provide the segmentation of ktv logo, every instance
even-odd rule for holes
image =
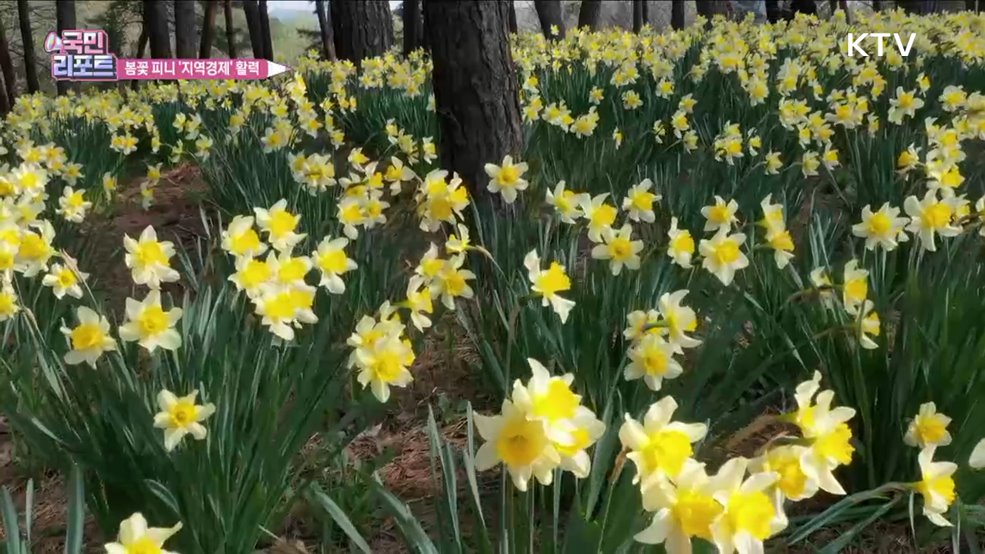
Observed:
[[[902,57],[907,57],[911,50],[915,39],[915,33],[911,33],[908,40],[904,46],[899,33],[880,33],[863,33],[857,36],[852,33],[847,33],[847,53],[849,57],[854,57],[856,51],[860,57],[867,57],[870,55],[861,47],[862,41],[868,38],[876,40],[876,55],[880,57],[884,56],[885,50],[885,46],[883,40],[892,36],[899,53]]]

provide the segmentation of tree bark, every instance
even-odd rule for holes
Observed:
[[[0,86],[0,115],[5,115],[10,112],[11,107],[5,90],[5,86]]]
[[[14,71],[8,43],[5,30],[0,22],[0,69],[3,75],[6,94],[8,98],[8,103],[12,106],[16,98],[16,76]]]
[[[978,13],[978,2],[975,0],[965,0],[966,11]]]
[[[642,30],[643,24],[643,11],[642,4],[643,0],[633,0],[632,4],[633,16],[633,29],[634,33],[638,33]]]
[[[379,0],[364,0],[360,1],[342,0],[331,0],[330,5],[336,53],[339,58],[357,63],[366,58],[382,55],[388,49],[393,45],[393,29],[392,18],[388,2]]]
[[[673,29],[682,29],[685,25],[685,8],[683,0],[672,0],[671,11],[671,25]]]
[[[264,58],[262,32],[259,19],[259,9],[257,0],[243,0],[242,4],[247,24],[252,52],[254,58]]]
[[[211,58],[212,45],[214,41],[215,25],[216,12],[218,7],[217,0],[207,0],[205,4],[205,12],[203,20],[201,39],[199,50],[199,58]]]
[[[170,33],[169,34],[167,7],[163,0],[143,0],[143,23],[146,29],[152,58],[170,58],[171,54]]]
[[[227,45],[227,54],[229,58],[236,58],[237,56],[235,40],[235,31],[233,21],[233,17],[231,4],[231,0],[224,0],[223,6],[224,10],[225,30]]]
[[[790,8],[791,7],[792,12],[797,13],[801,13],[809,15],[817,15],[817,8],[815,0],[792,0]]]
[[[765,0],[765,6],[767,18],[767,21],[771,23],[775,23],[780,20],[780,10],[776,0]],[[873,0],[874,2],[877,0]]]
[[[40,88],[35,55],[33,35],[30,20],[30,9],[27,0],[18,0],[18,12],[20,29],[24,52],[24,61],[28,93],[38,92]]]
[[[871,7],[874,12],[878,12],[881,11],[881,5],[880,0],[872,0],[871,3]]]
[[[488,179],[483,167],[487,163],[500,163],[505,155],[519,155],[523,145],[517,79],[508,39],[509,4],[496,1],[448,2],[425,0],[425,26],[431,48],[433,64],[432,80],[440,129],[440,151],[442,166],[447,170],[457,172],[475,198],[489,198]]]
[[[403,46],[404,55],[408,55],[414,50],[423,47],[423,19],[418,0],[404,0],[402,9],[403,31],[404,35]]]
[[[186,59],[196,57],[198,47],[195,32],[195,9],[193,0],[174,0],[174,24],[175,46],[176,57]]]
[[[70,30],[77,28],[75,3],[74,0],[56,0],[56,28],[59,33],[67,29]],[[63,95],[75,88],[69,81],[57,80],[56,85],[57,95]]]
[[[579,13],[578,27],[587,27],[593,31],[598,30],[601,10],[601,0],[583,0]]]
[[[319,22],[320,34],[322,45],[323,58],[327,60],[336,60],[335,49],[332,34],[332,29],[324,3],[324,0],[315,0],[315,4],[316,14]]]
[[[508,6],[508,29],[510,33],[516,34],[518,31],[518,26],[516,17],[516,13],[514,3],[512,0],[507,0]]]
[[[565,31],[561,8],[560,0],[534,0],[535,9],[543,32],[546,37],[553,38],[563,39],[565,35]],[[556,26],[558,30],[558,35],[554,36],[551,30],[551,26]]]
[[[273,61],[273,55],[272,40],[267,2],[267,0],[259,0],[259,14],[263,47],[263,57],[268,60]]]

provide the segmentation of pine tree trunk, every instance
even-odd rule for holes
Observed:
[[[259,14],[263,46],[263,57],[268,60],[273,61],[273,55],[272,40],[267,2],[266,0],[259,0]]]
[[[236,58],[237,56],[235,40],[235,33],[231,3],[231,0],[224,0],[223,8],[224,8],[225,31],[227,43],[227,54],[229,58]]]
[[[5,89],[9,104],[12,106],[16,98],[16,76],[14,71],[8,43],[5,30],[0,22],[0,70],[3,74]]]
[[[254,58],[264,58],[264,51],[261,24],[259,18],[259,9],[257,0],[243,0],[242,4],[247,23],[252,51]]]
[[[633,0],[632,4],[633,16],[633,29],[634,33],[638,33],[642,30],[643,24],[643,0]]]
[[[685,8],[683,0],[672,0],[671,11],[671,25],[673,29],[683,29],[685,25]]]
[[[601,10],[601,0],[583,0],[579,12],[578,27],[587,27],[593,31],[598,30]]]
[[[563,39],[565,35],[565,30],[562,15],[560,0],[534,0],[535,8],[543,32],[546,37]],[[552,26],[556,26],[558,31],[557,36],[554,36],[551,29]]]
[[[523,144],[517,78],[510,50],[508,35],[509,4],[496,1],[449,2],[426,0],[424,5],[425,25],[433,60],[433,85],[440,130],[440,154],[444,169],[458,173],[474,198],[489,198],[484,163],[501,163],[504,156],[520,154]]]
[[[199,50],[199,58],[211,58],[212,45],[214,41],[215,26],[215,22],[217,7],[217,0],[206,0],[201,39]]]
[[[423,47],[423,19],[418,0],[404,0],[402,8],[403,12],[402,16],[403,24],[404,42],[403,47],[405,55],[409,55],[413,50]]]
[[[363,59],[380,55],[393,45],[393,27],[392,18],[388,2],[379,0],[331,0],[330,5],[336,53],[340,59],[353,61],[357,63]]]
[[[163,0],[143,0],[143,23],[146,28],[150,50],[151,57],[162,59],[171,57],[170,32],[169,34],[167,7]]]
[[[315,0],[315,4],[316,14],[319,22],[320,34],[322,45],[323,57],[327,60],[335,60],[336,58],[334,43],[332,37],[332,29],[324,3],[324,0]]]
[[[24,62],[26,75],[27,87],[29,93],[39,92],[40,88],[35,55],[33,35],[30,20],[30,8],[27,0],[18,0],[18,12],[20,29],[24,52]]]
[[[56,28],[59,33],[67,29],[69,30],[77,28],[76,19],[76,12],[74,0],[56,0],[55,6],[56,8]],[[63,95],[74,89],[72,83],[61,80],[57,80],[56,85],[57,95]]]
[[[186,59],[196,57],[198,47],[195,32],[195,9],[193,0],[174,0],[174,17],[175,21],[174,28],[176,57]]]

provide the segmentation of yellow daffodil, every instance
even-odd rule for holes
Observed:
[[[56,298],[61,299],[67,295],[80,300],[84,294],[80,285],[89,275],[85,273],[79,272],[71,267],[56,263],[57,264],[53,264],[48,274],[43,278],[42,283],[45,286],[51,287],[52,291]]]
[[[162,283],[179,281],[180,275],[170,267],[170,259],[175,253],[173,244],[169,241],[158,241],[156,232],[153,227],[149,226],[144,229],[136,240],[127,235],[124,236],[124,245],[126,252],[125,263],[131,270],[134,283],[147,286],[152,289],[159,289]]]
[[[716,195],[714,204],[702,208],[701,213],[706,219],[706,223],[704,229],[705,232],[716,232],[722,229],[727,231],[731,229],[732,225],[738,222],[736,215],[738,206],[734,199],[726,203],[721,197]]]
[[[633,483],[646,482],[655,476],[665,476],[673,479],[679,475],[685,463],[693,454],[692,444],[704,438],[707,431],[706,425],[699,423],[690,424],[672,421],[673,414],[677,407],[676,401],[669,395],[651,405],[645,414],[642,423],[625,414],[625,421],[619,430],[619,437],[623,447],[631,451],[626,457],[635,463],[637,471]]]
[[[262,242],[259,235],[254,228],[254,218],[250,216],[238,216],[234,217],[221,236],[221,248],[227,252],[237,257],[256,257],[265,253],[268,247],[266,243]]]
[[[257,223],[261,230],[267,234],[268,241],[273,248],[279,251],[288,251],[305,238],[306,234],[296,232],[300,222],[301,216],[290,213],[287,209],[287,199],[281,199],[268,209],[254,208]]]
[[[139,513],[135,513],[127,519],[120,523],[117,541],[103,545],[107,554],[177,554],[164,549],[164,543],[181,529],[183,525],[179,522],[170,528],[148,528],[146,519]]]
[[[721,227],[711,239],[703,239],[699,244],[699,250],[702,256],[702,267],[717,277],[727,287],[733,280],[736,272],[748,266],[750,261],[740,249],[747,236],[741,233],[729,234],[729,227]]]
[[[862,221],[852,226],[852,231],[855,236],[865,239],[865,249],[872,250],[881,247],[887,251],[892,251],[897,247],[899,242],[906,242],[909,238],[903,230],[909,220],[905,218],[898,217],[900,210],[890,206],[887,201],[877,212],[873,212],[868,204],[862,209]]]
[[[914,485],[915,490],[921,494],[924,500],[923,513],[934,525],[949,527],[953,525],[944,516],[956,498],[956,488],[953,476],[958,466],[952,462],[933,462],[936,447],[923,448],[918,456],[918,460],[921,476],[921,480]]]
[[[74,365],[80,364],[84,362],[95,368],[96,361],[106,352],[117,350],[116,341],[110,336],[110,326],[108,320],[88,307],[83,306],[76,309],[77,326],[70,328],[62,326],[61,331],[66,337],[69,344],[70,350],[64,357],[65,364]]]
[[[517,199],[517,192],[527,189],[528,183],[522,176],[528,169],[527,163],[513,163],[512,157],[508,155],[503,159],[501,166],[489,163],[485,164],[484,169],[489,178],[488,190],[493,193],[500,193],[507,204],[511,204]]]
[[[655,221],[655,215],[653,209],[654,202],[658,202],[662,199],[661,195],[649,192],[653,185],[651,179],[644,179],[643,181],[629,189],[626,196],[623,200],[622,209],[627,212],[627,217],[632,221],[641,221],[651,223]]]
[[[153,352],[159,347],[165,350],[176,350],[181,344],[181,334],[174,328],[182,315],[182,310],[176,307],[165,312],[161,303],[160,292],[156,290],[151,290],[142,302],[131,298],[126,298],[126,308],[127,322],[119,328],[119,334],[121,339],[128,342],[137,342],[148,351]]]
[[[745,478],[749,460],[742,458],[733,458],[723,465],[713,479],[716,486],[714,497],[724,508],[722,515],[711,526],[712,540],[721,552],[763,552],[763,541],[785,528],[788,523],[781,504],[777,496],[771,497],[766,493],[778,481],[778,474],[771,472],[754,473]]]
[[[649,512],[654,512],[651,522],[645,529],[634,536],[636,541],[646,544],[664,544],[666,552],[690,552],[692,548],[691,539],[696,538],[712,541],[711,525],[724,513],[724,508],[714,497],[716,491],[715,484],[706,473],[704,465],[692,459],[686,459],[680,472],[674,480],[660,479],[654,480],[644,486],[642,491],[644,508]]]
[[[357,269],[358,264],[346,255],[345,249],[349,242],[346,238],[339,238],[325,237],[319,244],[317,250],[311,254],[311,258],[321,274],[321,279],[319,286],[325,287],[331,294],[342,294],[345,290],[345,284],[341,277],[345,273]]]
[[[204,440],[207,435],[207,429],[201,423],[215,412],[215,407],[211,402],[200,406],[195,403],[199,391],[194,390],[186,396],[178,397],[169,390],[165,389],[158,392],[157,401],[160,411],[154,415],[154,426],[164,430],[164,446],[168,452],[172,451],[186,435],[190,434],[195,440]]]
[[[907,445],[922,448],[944,446],[949,445],[952,440],[951,434],[946,430],[952,419],[936,411],[936,406],[932,401],[920,405],[918,413],[910,423],[904,436],[904,441]]]
[[[561,297],[559,293],[571,290],[571,280],[564,267],[560,263],[553,261],[547,270],[541,269],[541,261],[536,250],[532,250],[524,257],[524,266],[528,272],[528,278],[531,284],[531,290],[542,297],[542,306],[550,306],[559,316],[562,323],[566,322],[569,313],[576,303],[572,301]]]
[[[595,259],[608,260],[612,275],[619,275],[624,266],[631,270],[637,270],[640,266],[639,252],[643,250],[643,242],[639,240],[632,240],[632,226],[627,223],[618,231],[611,228],[603,229],[601,235],[603,242],[593,247],[590,255]]]
[[[695,243],[691,234],[687,229],[678,229],[678,221],[676,217],[671,218],[671,226],[668,232],[668,237],[669,241],[667,255],[672,258],[673,262],[683,268],[687,269],[691,268],[692,257],[695,251]]]
[[[484,442],[476,454],[476,465],[478,470],[483,471],[502,463],[511,476],[514,486],[521,491],[527,491],[530,479],[534,478],[541,483],[547,485],[552,482],[554,469],[560,464],[561,458],[548,436],[542,421],[529,419],[523,411],[507,399],[503,401],[500,414],[493,416],[475,415],[475,426]]]

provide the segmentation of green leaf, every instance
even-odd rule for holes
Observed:
[[[307,492],[307,497],[315,503],[323,508],[335,523],[345,533],[352,543],[364,553],[368,554],[372,551],[369,546],[343,510],[316,484],[311,484]]]

